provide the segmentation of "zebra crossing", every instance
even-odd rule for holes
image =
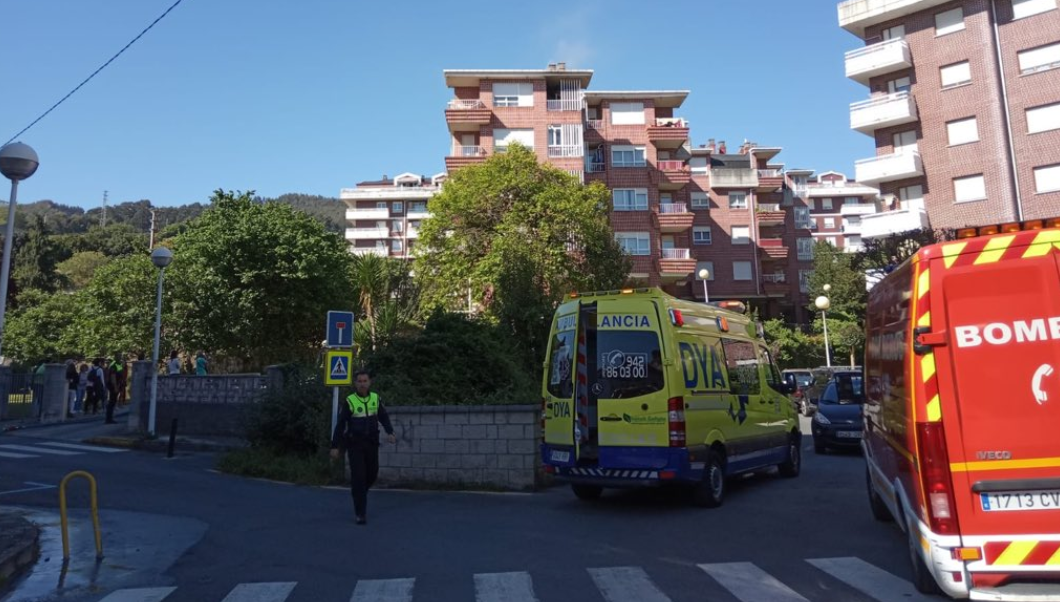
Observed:
[[[128,449],[114,448],[57,441],[35,441],[17,443],[6,443],[0,444],[0,459],[26,460],[44,457],[65,457],[82,455],[88,453],[99,453],[106,454],[121,453],[129,451]]]
[[[806,559],[798,570],[818,570],[838,582],[824,584],[832,599],[849,600],[855,591],[865,598],[879,602],[931,602],[938,599],[918,594],[911,583],[856,557]],[[802,594],[751,562],[696,564],[698,575],[705,575],[731,597],[719,596],[717,587],[710,589],[705,582],[703,601],[734,598],[742,602],[807,602],[821,597],[821,591]],[[606,602],[672,602],[665,592],[665,583],[652,578],[644,568],[635,566],[585,568],[590,581]],[[532,575],[527,572],[473,574],[474,602],[541,602],[534,589]],[[413,602],[416,592],[416,578],[370,579],[357,581],[351,594],[346,594],[340,600],[354,602]],[[239,583],[219,602],[285,602],[293,595],[297,598],[297,582],[268,582],[264,583]],[[178,586],[116,590],[97,602],[167,602],[174,593],[173,601],[180,597]],[[438,591],[427,591],[426,595],[437,598]],[[847,587],[853,592],[843,594]]]

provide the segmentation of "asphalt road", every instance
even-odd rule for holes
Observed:
[[[368,526],[355,526],[349,494],[345,490],[298,487],[213,473],[210,454],[180,454],[174,459],[139,451],[112,452],[59,446],[46,429],[0,436],[0,451],[29,458],[0,457],[0,504],[24,508],[46,525],[43,557],[34,573],[4,600],[216,602],[241,600],[311,602],[358,600],[542,600],[688,602],[745,600],[891,602],[927,599],[908,594],[909,569],[903,539],[895,526],[873,521],[865,499],[863,459],[855,453],[815,455],[807,437],[802,476],[794,480],[759,474],[732,484],[725,506],[711,510],[694,508],[680,491],[608,492],[598,503],[579,502],[564,486],[535,494],[372,491]],[[91,471],[99,481],[105,560],[95,566],[84,483],[72,483],[74,559],[64,576],[56,528],[57,484],[64,474],[77,468]]]

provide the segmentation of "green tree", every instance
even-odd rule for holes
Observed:
[[[352,302],[347,244],[336,234],[327,232],[319,221],[285,204],[254,202],[252,193],[217,191],[212,195],[212,206],[173,241],[175,256],[173,264],[174,323],[180,327],[173,336],[187,349],[205,349],[219,355],[242,360],[247,368],[259,369],[267,364],[314,359],[321,339],[323,321],[327,310],[346,307]]]
[[[865,338],[864,327],[861,323],[845,321],[833,323],[830,321],[829,328],[830,342],[835,350],[833,362],[838,365],[840,354],[849,356],[849,362],[851,366],[859,365],[859,357],[864,348]]]
[[[20,292],[32,289],[51,293],[58,289],[60,280],[56,272],[56,265],[62,260],[60,247],[56,244],[42,216],[34,215],[25,232],[16,243],[18,247],[13,254],[12,272],[11,276]]]
[[[136,254],[143,254],[148,252],[149,240],[148,235],[129,224],[121,223],[112,223],[104,227],[92,226],[85,232],[61,235],[56,237],[56,241],[64,250],[66,257],[83,252],[94,251],[109,257],[115,257]]]
[[[807,368],[823,365],[825,361],[822,337],[808,334],[799,328],[793,327],[779,319],[772,319],[764,322],[765,335],[771,350],[777,362],[782,369],[795,368]]]
[[[80,356],[82,350],[80,338],[81,328],[84,324],[82,311],[83,297],[79,294],[49,294],[31,289],[23,294],[19,308],[7,318],[4,335],[4,354],[25,365],[33,365],[47,359],[54,361]]]
[[[66,289],[77,290],[87,287],[97,270],[110,261],[109,257],[97,251],[83,251],[75,254],[69,258],[59,263],[56,268],[57,273],[65,280]]]
[[[600,182],[585,186],[564,171],[538,162],[533,152],[516,144],[505,153],[495,155],[481,165],[465,167],[454,173],[441,192],[430,200],[431,217],[425,221],[420,231],[415,271],[421,286],[425,308],[463,309],[470,289],[472,301],[480,303],[487,315],[502,322],[510,335],[524,344],[540,345],[548,335],[541,330],[564,293],[571,290],[617,289],[626,279],[632,263],[616,242],[608,220],[609,192]]]
[[[900,264],[917,252],[921,247],[941,242],[950,241],[956,239],[956,231],[951,229],[934,229],[926,228],[897,234],[888,237],[867,239],[864,243],[863,250],[855,254],[854,264],[864,270],[882,270]]]
[[[84,300],[80,322],[80,337],[82,350],[88,355],[107,355],[118,352],[125,353],[148,354],[153,345],[158,271],[146,253],[115,258],[98,268],[87,288],[82,291]],[[168,317],[165,307],[169,294],[164,297],[163,327],[167,327],[174,323]]]
[[[408,264],[402,260],[384,258],[376,255],[364,255],[351,257],[351,280],[358,308],[355,334],[357,345],[361,351],[374,350],[385,344],[399,331],[414,322],[418,307],[418,295],[410,274]]]
[[[809,310],[819,315],[819,311],[815,305],[816,298],[822,295],[827,296],[830,302],[828,317],[858,323],[863,323],[867,300],[867,295],[865,274],[855,266],[854,254],[846,253],[827,242],[821,241],[814,245],[814,270],[808,281],[810,293]],[[831,289],[826,293],[823,287],[830,284]]]

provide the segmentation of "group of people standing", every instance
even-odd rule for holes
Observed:
[[[115,406],[126,404],[129,371],[127,363],[120,353],[110,358],[96,358],[90,361],[78,362],[72,359],[66,361],[66,378],[68,385],[68,401],[67,416],[72,417],[78,414],[97,414],[102,406],[106,413],[106,424],[115,423],[114,416]]]
[[[189,359],[183,367],[182,362],[178,351],[174,349],[170,352],[170,357],[166,364],[165,374],[170,375],[179,375],[183,372],[200,376],[204,376],[208,374],[208,362],[204,352],[198,351],[193,360]]]

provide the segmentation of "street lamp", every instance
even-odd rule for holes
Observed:
[[[827,328],[827,322],[826,313],[830,306],[830,301],[827,296],[821,295],[815,299],[815,305],[822,313],[823,328],[826,356],[826,366],[830,368],[831,364],[828,333]],[[825,285],[824,289],[826,293],[831,289],[830,285]]]
[[[160,270],[157,288],[156,307],[156,317],[154,333],[149,413],[148,434],[154,437],[156,430],[157,388],[160,338],[163,280],[165,268],[170,264],[173,258],[172,251],[164,247],[160,247],[152,251],[151,256],[152,263]]]
[[[11,187],[2,262],[0,270],[0,351],[2,351],[3,338],[11,260],[18,182],[33,176],[39,165],[39,160],[35,151],[30,147],[20,142],[15,142],[3,146],[0,150],[0,172],[11,181]]]
[[[704,291],[705,303],[709,303],[708,285],[707,282],[709,278],[710,274],[709,270],[705,268],[699,270],[698,277],[702,280],[703,284]]]

